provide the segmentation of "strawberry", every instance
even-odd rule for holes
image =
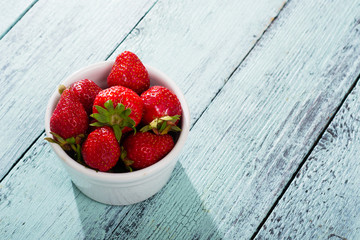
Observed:
[[[138,132],[135,134],[130,134],[124,139],[123,146],[125,152],[122,156],[124,163],[132,168],[137,169],[141,169],[149,166],[157,162],[170,152],[174,146],[174,142],[172,137],[168,134],[162,135],[156,135],[152,133],[148,132]]]
[[[120,85],[131,89],[140,95],[143,92],[149,88],[150,84],[150,79],[147,70],[138,57],[133,53],[129,51],[125,51],[117,56],[111,71],[107,78],[108,86],[113,86]]]
[[[94,126],[103,126],[105,125],[113,127],[118,141],[120,141],[121,135],[123,133],[128,132],[135,128],[140,122],[142,117],[143,109],[143,103],[140,97],[132,90],[122,86],[114,86],[103,90],[99,92],[94,101],[93,108],[93,113],[91,116],[97,120],[98,122],[91,124]]]
[[[88,79],[82,79],[82,80],[75,82],[70,88],[79,99],[80,103],[81,102],[85,109],[89,116],[92,112],[93,103],[96,96],[102,89],[95,83],[92,81]]]
[[[82,146],[81,151],[84,161],[89,167],[105,172],[109,170],[115,166],[119,159],[121,154],[121,149],[113,131],[110,127],[105,126],[96,129],[90,133],[84,142]]]
[[[49,138],[45,138],[47,141],[59,144],[66,151],[70,150],[74,150],[76,153],[78,161],[80,158],[79,150],[81,140],[84,136],[88,127],[89,120],[86,112],[84,108],[78,99],[72,91],[66,88],[62,93],[59,101],[51,117],[50,122],[50,130],[55,139]]]
[[[142,120],[144,124],[149,124],[142,129],[142,131],[153,129],[155,133],[160,134],[166,134],[170,130],[178,131],[180,130],[176,125],[180,118],[182,111],[181,105],[176,95],[166,88],[162,86],[154,86],[149,89],[141,94],[141,98],[144,104],[144,112]]]
[[[66,139],[66,138],[75,137],[80,134],[84,134],[88,127],[88,117],[84,108],[77,98],[71,90],[66,89],[63,92],[50,120],[50,130],[55,133]]]

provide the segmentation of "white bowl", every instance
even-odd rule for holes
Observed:
[[[161,85],[166,87],[176,94],[181,104],[182,108],[181,133],[173,149],[162,159],[158,162],[146,168],[132,172],[124,173],[111,173],[95,171],[80,164],[71,158],[63,151],[59,145],[50,142],[52,148],[60,159],[75,185],[86,195],[92,199],[105,204],[116,205],[128,205],[140,202],[152,196],[162,189],[169,179],[177,161],[177,158],[184,145],[189,132],[190,124],[190,112],[184,96],[182,92],[170,78],[160,71],[150,66],[145,65],[150,77],[150,81],[151,85]],[[87,78],[95,82],[102,88],[107,88],[107,77],[111,70],[114,61],[105,61],[83,68],[69,76],[63,83],[67,87],[79,80]],[[48,103],[45,118],[45,128],[47,137],[53,137],[50,133],[50,119],[53,112],[60,97],[59,91],[55,91]]]

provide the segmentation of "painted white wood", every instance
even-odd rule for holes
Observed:
[[[17,0],[13,1],[1,0],[0,3],[0,39],[7,33],[26,12],[29,9],[38,1],[36,0]]]
[[[0,168],[0,180],[22,154],[43,131],[45,110],[48,100],[59,84],[71,73],[87,65],[105,60],[108,56],[127,35],[138,21],[151,8],[154,1],[109,1],[105,4],[101,1],[38,1],[17,24],[0,40],[0,50],[1,54],[0,61],[0,115],[0,157],[1,161]]]
[[[348,97],[333,121],[286,192],[258,234],[256,239],[337,239],[360,239],[360,180],[359,176],[360,168],[359,156],[360,144],[360,87],[359,82],[355,89]]]

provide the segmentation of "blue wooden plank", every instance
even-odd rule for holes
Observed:
[[[10,174],[1,182],[0,191],[0,226],[3,239],[84,239],[88,237],[95,239],[103,239],[109,223],[114,222],[116,228],[117,217],[115,214],[110,216],[103,213],[112,209],[112,207],[98,204],[81,194],[76,187],[72,185],[71,181],[67,181],[68,177],[66,172],[59,163],[53,153],[51,147],[42,139],[46,135],[42,135],[33,148],[26,154],[22,160]],[[82,226],[82,217],[93,221],[93,225],[86,226]],[[120,215],[127,213],[125,207],[123,212],[119,206],[118,209]],[[57,231],[47,231],[55,226]],[[61,196],[66,196],[66,198],[58,198]],[[91,235],[87,235],[91,229]]]
[[[360,202],[360,193],[359,189],[360,183],[359,173],[360,169],[359,157],[360,143],[360,83],[356,87],[348,97],[313,151],[280,201],[263,226],[256,239],[355,239],[360,239],[360,212],[359,208]]]
[[[46,154],[47,145],[40,147],[37,155],[35,149],[41,142],[36,143],[26,156],[27,162],[19,164],[3,182],[2,194],[7,200],[2,206],[4,216],[11,216],[12,225],[4,227],[12,236],[73,237],[85,238],[86,234],[102,237],[110,237],[115,227],[119,228],[112,235],[127,238],[136,237],[140,239],[146,236],[167,238],[179,236],[239,238],[249,236],[272,204],[271,200],[282,188],[291,172],[302,157],[326,121],[326,117],[331,115],[336,105],[331,99],[341,99],[358,72],[359,60],[358,38],[356,34],[356,22],[352,21],[358,9],[354,6],[346,6],[335,1],[328,6],[312,4],[304,6],[291,2],[241,67],[234,75],[194,126],[185,151],[170,182],[162,192],[144,203],[127,207],[110,207],[88,201],[68,184],[64,184],[66,177],[46,164],[51,154]],[[44,185],[44,180],[51,178],[55,175],[54,181],[48,185],[50,191],[49,196],[38,188]],[[220,108],[237,110],[234,118],[223,116],[218,112]],[[316,32],[320,34],[308,40],[305,34],[309,32]],[[207,126],[207,122],[213,123],[215,116],[224,121]],[[335,16],[333,10],[337,10],[338,18],[333,20],[328,16]],[[305,17],[314,16],[302,27]],[[287,44],[279,45],[283,39],[288,40]],[[235,131],[226,131],[230,125]],[[33,234],[34,227],[40,231]],[[18,212],[26,214],[20,217]],[[17,185],[7,185],[12,182]],[[314,18],[322,21],[318,23]]]
[[[187,239],[194,235],[193,231],[183,234],[184,227],[186,229],[187,222],[192,224],[196,222],[204,224],[198,231],[199,237],[203,235],[215,237],[212,239],[219,239],[220,234],[213,232],[216,227],[205,208],[192,219],[188,211],[193,209],[195,213],[202,202],[196,191],[192,190],[192,185],[183,170],[173,177],[182,179],[181,184],[176,187],[189,189],[181,198],[174,202],[167,190],[161,192],[165,201],[157,203],[150,199],[141,204],[130,206],[108,206],[91,200],[82,194],[69,180],[66,172],[58,162],[51,150],[50,146],[40,138],[33,148],[28,152],[17,166],[17,170],[10,173],[0,185],[0,229],[5,239],[51,239],[55,238],[66,239],[109,239],[115,228],[121,228],[121,240],[137,234],[137,227],[142,227],[145,232],[167,233],[152,239],[167,239],[170,234],[182,238]],[[161,212],[161,219],[156,216],[148,222],[141,221],[141,217],[147,214],[149,210],[157,207],[158,203],[171,208],[171,212]],[[179,226],[164,226],[158,225],[157,220],[174,219],[179,222]],[[138,218],[138,222],[130,225],[124,224],[119,224],[124,217],[129,214]],[[181,164],[176,167],[180,170]]]
[[[193,127],[189,136],[189,141],[180,160],[181,166],[177,168],[173,178],[162,193],[156,196],[147,204],[152,206],[137,205],[125,216],[112,236],[126,239],[163,238],[195,238],[206,239],[212,235],[226,239],[245,239],[250,238],[275,201],[303,158],[308,152],[360,72],[360,50],[358,24],[357,19],[360,6],[354,2],[332,1],[319,1],[313,2],[291,1],[234,74],[230,78]],[[196,94],[188,94],[190,102],[196,105],[206,89],[203,85]],[[132,225],[130,235],[123,236],[124,229]],[[207,212],[207,218],[200,218],[196,221],[198,215],[202,215]],[[147,226],[159,226],[151,232]],[[197,83],[202,77],[188,80]],[[141,210],[141,218],[135,215]]]
[[[261,38],[263,33],[269,26],[287,1],[282,0],[236,1],[229,0],[223,1],[195,1],[187,0],[185,1],[159,1],[149,14],[131,33],[128,39],[122,43],[110,58],[114,59],[118,54],[127,49],[135,51],[141,54],[143,61],[150,64],[167,73],[189,97],[189,101],[192,123],[196,121],[204,110],[228,80],[232,73],[244,59],[257,41]]]
[[[106,59],[109,55],[153,5],[155,1],[108,1],[105,5],[102,1],[39,1],[0,41],[0,85],[4,87],[0,88],[0,122],[0,144],[0,180],[6,174],[36,138],[43,132],[44,122],[45,106],[53,91],[67,75],[84,66]]]
[[[357,24],[353,19],[358,9],[354,6],[345,6],[337,1],[326,7],[319,5],[299,6],[292,2],[254,50],[239,71],[234,74],[193,128],[187,148],[171,181],[161,193],[145,203],[123,208],[103,206],[86,199],[68,184],[62,184],[66,180],[62,173],[46,164],[51,155],[46,153],[49,149],[38,141],[13,172],[3,181],[2,196],[7,199],[2,206],[4,216],[10,216],[12,225],[6,225],[5,230],[13,236],[54,237],[62,236],[85,238],[86,233],[100,238],[111,236],[113,227],[119,226],[112,237],[121,236],[125,238],[150,236],[161,238],[181,236],[222,237],[228,238],[246,236],[254,229],[274,197],[281,188],[303,154],[333,111],[336,105],[331,99],[340,99],[359,71]],[[236,109],[235,121],[228,116],[222,116],[217,110],[221,108]],[[292,26],[299,26],[305,15],[316,16],[301,28],[293,29]],[[49,194],[41,189],[48,178],[55,181],[46,186],[52,189]],[[309,40],[302,34],[315,31],[323,33]],[[222,123],[216,122],[211,129],[205,124],[214,121],[214,117],[224,120]],[[287,44],[279,46],[280,40],[287,39],[289,32],[292,37]],[[330,13],[336,9],[339,19],[329,19]],[[230,125],[235,131],[226,131]],[[213,140],[204,144],[204,138]],[[35,233],[31,232],[35,227],[40,230]],[[25,213],[21,218],[18,212]],[[195,99],[188,95],[191,102]],[[319,26],[309,24],[317,22]],[[199,228],[203,223],[205,227]],[[322,20],[318,23],[315,19]],[[340,20],[338,24],[333,23]]]
[[[2,39],[13,26],[29,11],[38,0],[26,0],[6,1],[2,0],[0,3],[1,14],[0,15],[0,39]]]
[[[176,172],[167,186],[157,197],[138,205],[123,207],[111,207],[97,203],[86,198],[74,187],[70,184],[70,180],[54,161],[55,155],[50,153],[49,147],[40,138],[2,182],[1,195],[5,201],[0,201],[0,219],[4,219],[12,224],[0,225],[0,232],[6,232],[5,237],[14,238],[54,238],[77,239],[92,237],[101,239],[111,237],[114,230],[119,227],[123,238],[130,238],[138,233],[138,237],[150,236],[154,238],[208,236],[217,239],[222,233],[216,231],[217,226],[213,221],[210,211],[204,204],[202,199],[192,185],[192,181],[181,164],[177,165]],[[207,88],[209,82],[215,82],[216,91],[212,89],[212,95],[207,93],[201,98],[203,108],[196,110],[199,116],[234,69],[247,54],[253,45],[280,10],[284,2],[279,1],[266,1],[256,4],[249,0],[245,2],[203,1],[193,5],[186,1],[158,2],[144,19],[145,25],[141,22],[121,45],[127,43],[131,50],[139,48],[140,57],[145,57],[145,62],[153,65],[163,70],[188,90],[187,97],[193,108],[196,104],[200,93],[194,94],[192,88]],[[149,43],[149,50],[140,44],[130,48],[131,42],[138,43],[141,38],[134,38],[138,30],[148,34],[143,39],[151,42],[164,37],[168,40],[173,36],[185,45],[189,42],[191,49],[195,51],[201,44],[200,55],[192,65],[184,64],[191,58],[189,54],[182,53],[186,48],[175,54],[169,53],[158,63],[159,55],[171,50],[172,42],[156,44],[158,51],[151,52],[155,48]],[[190,30],[185,27],[175,28],[168,35],[161,30],[168,22],[172,26],[178,24],[185,26],[189,24],[188,15],[182,16],[185,12],[194,18],[197,27]],[[214,61],[214,56],[207,53],[222,49],[219,59],[227,64],[223,66]],[[229,46],[225,45],[224,36],[230,38],[235,28],[238,33]],[[195,76],[203,75],[207,76],[193,86],[184,86],[192,83]],[[64,73],[57,69],[58,80],[78,66],[72,66]],[[174,54],[183,69],[172,66],[166,62],[171,60],[174,64]],[[197,33],[197,29],[204,26],[203,22],[207,22],[205,35]],[[224,33],[216,36],[218,40],[210,38],[211,31]],[[138,220],[133,222],[125,221],[130,215],[137,216]],[[203,227],[195,231],[192,227],[197,220]],[[180,198],[173,199],[174,189],[179,189]],[[158,215],[147,221],[155,209],[159,209]],[[239,22],[243,17],[247,24],[241,23],[239,27],[235,22]],[[72,63],[85,64],[86,60],[78,62],[73,59]],[[238,51],[235,55],[231,49],[236,46]],[[223,4],[228,11],[219,11]],[[164,225],[159,224],[159,220],[166,221]],[[91,61],[99,55],[89,57]],[[147,29],[153,29],[154,36]],[[199,73],[199,64],[203,66]],[[192,78],[185,78],[189,73]],[[179,223],[172,226],[173,221]],[[156,36],[160,32],[162,36]],[[178,46],[182,45],[179,41]],[[231,56],[227,57],[228,52]]]

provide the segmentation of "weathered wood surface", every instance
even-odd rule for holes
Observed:
[[[39,0],[21,0],[11,1],[1,0],[0,3],[0,39],[16,24],[19,19],[26,14],[28,10],[32,8],[32,6]]]
[[[291,1],[283,10],[277,19],[242,64],[239,70],[235,72],[192,129],[188,145],[181,158],[181,168],[177,170],[179,175],[183,170],[191,183],[191,190],[198,194],[187,198],[186,202],[197,202],[199,198],[201,204],[182,207],[185,214],[180,214],[179,225],[190,226],[194,218],[203,211],[208,211],[214,226],[213,232],[227,239],[250,238],[255,231],[260,221],[264,218],[274,202],[304,157],[308,152],[360,72],[360,47],[357,17],[360,9],[358,4],[349,4],[345,6],[343,1],[323,2],[315,2]],[[172,199],[181,199],[189,188],[180,188],[183,178],[173,178],[174,188],[168,190]],[[142,219],[145,223],[167,211],[166,204],[148,210]],[[171,226],[173,218],[169,217],[156,222],[161,226]],[[143,237],[147,230],[142,231],[142,225],[132,234]],[[125,223],[136,223],[137,219],[128,214]],[[114,234],[120,236],[122,231],[119,227]]]
[[[266,2],[267,6],[251,1],[247,4],[231,1],[224,3],[225,12],[220,11],[220,2],[198,3],[198,7],[182,1],[157,2],[110,58],[125,49],[136,50],[146,63],[151,64],[167,72],[185,92],[193,115],[193,126],[187,143],[170,181],[163,190],[149,200],[132,206],[116,207],[99,204],[85,197],[72,184],[41,135],[34,144],[1,183],[0,194],[0,231],[6,239],[55,239],[59,238],[74,239],[150,239],[246,239],[252,236],[299,165],[302,161],[354,82],[360,71],[359,4],[341,1],[293,1],[288,3],[264,35],[261,34],[281,8],[282,3]],[[54,71],[59,75],[48,89],[48,95],[63,77],[78,67],[72,65],[68,72],[51,69],[46,73]],[[78,63],[84,65],[100,56],[100,49],[96,56],[92,55]],[[249,23],[236,28],[242,18]],[[33,132],[27,136],[37,137]],[[30,71],[29,76],[36,74]]]
[[[133,39],[140,28],[132,29],[152,6],[150,2],[131,4],[127,2],[109,2],[102,8],[102,1],[96,1],[92,4],[86,1],[72,3],[54,2],[38,2],[11,31],[0,42],[0,51],[7,58],[0,58],[0,84],[12,87],[0,90],[3,97],[0,103],[0,118],[2,123],[0,130],[4,134],[0,136],[0,158],[3,162],[0,166],[0,180],[43,130],[44,107],[50,95],[61,81],[72,72],[91,63],[105,60],[126,37]],[[223,85],[225,80],[237,65],[239,60],[244,58],[255,42],[270,23],[270,19],[275,17],[282,5],[282,1],[263,1],[260,8],[253,4],[251,8],[245,8],[237,3],[229,4],[225,2],[220,5],[229,6],[238,11],[217,11],[211,8],[203,8],[204,4],[211,6],[221,3],[217,1],[209,2],[198,2],[197,8],[189,2],[182,1],[178,3],[157,2],[152,17],[146,17],[148,25],[155,21],[152,26],[146,26],[147,34],[157,33],[152,36],[142,36],[152,40],[128,49],[137,53],[144,61],[161,69],[180,83],[187,79],[186,85],[178,84],[185,90],[211,87],[207,94],[191,103],[192,109],[196,108],[197,116],[205,109],[206,105]],[[216,51],[224,52],[218,60],[231,63],[223,67],[208,53]],[[223,35],[230,39],[235,29],[238,33],[229,46],[225,45],[218,46],[217,43],[223,41]],[[160,31],[167,24],[180,26],[164,32]],[[184,64],[194,57],[194,53],[202,57],[191,64]],[[201,53],[187,50],[187,47],[195,48],[202,44]],[[170,52],[175,42],[178,42],[180,52]],[[204,21],[209,24],[200,36],[197,32],[199,28],[204,28]],[[194,80],[201,74],[205,77],[192,87]],[[247,21],[247,25],[237,24],[243,16]],[[212,33],[220,31],[224,34],[215,38]],[[190,14],[191,19],[187,17],[179,21],[185,12]],[[189,24],[194,21],[196,28],[189,30]],[[233,18],[233,21],[223,22],[224,17]],[[236,55],[231,55],[235,47],[239,49]],[[204,65],[201,73],[197,72],[200,64]],[[20,125],[26,125],[28,130],[24,132]],[[224,24],[213,28],[219,20]],[[43,91],[36,91],[41,84]],[[213,79],[210,86],[207,79]],[[220,71],[225,77],[219,78]],[[205,65],[210,60],[213,65]],[[241,3],[249,5],[251,1]],[[57,14],[52,16],[56,8]],[[131,31],[131,36],[126,35]],[[26,85],[22,80],[26,79]],[[252,28],[246,27],[251,24]]]
[[[145,17],[139,26],[152,30],[154,35],[148,30],[140,32],[150,34],[142,37],[150,39],[140,45],[147,44],[152,48],[148,48],[139,45],[139,37],[135,37],[141,28],[135,28],[117,51],[125,44],[129,47],[133,43],[131,50],[138,52],[140,56],[145,57],[144,62],[149,63],[165,71],[177,81],[182,88],[191,89],[183,83],[183,79],[187,79],[187,83],[194,81],[194,76],[205,75],[196,87],[208,88],[208,78],[217,83],[211,86],[218,89],[210,91],[214,94],[201,97],[203,109],[197,107],[197,100],[191,98],[187,92],[189,103],[193,108],[197,108],[197,117],[205,109],[206,105],[223,85],[234,69],[251,49],[253,45],[280,10],[283,5],[283,1],[265,1],[259,6],[247,3],[250,8],[244,8],[242,3],[213,1],[199,2],[196,8],[188,2],[181,1],[177,3],[158,2]],[[88,199],[78,192],[76,188],[72,186],[68,177],[55,160],[55,155],[51,153],[48,145],[44,143],[42,134],[28,152],[2,182],[1,195],[1,230],[10,238],[44,238],[60,236],[68,238],[83,238],[91,236],[95,238],[109,237],[127,213],[134,206],[124,207],[112,207],[99,204]],[[52,86],[47,86],[47,91],[51,92],[60,81],[73,70],[98,58],[105,58],[100,53],[113,53],[105,49],[102,42],[98,44],[97,54],[88,49],[83,51],[93,54],[82,60],[71,60],[66,72],[59,68],[53,74],[49,69],[46,74],[56,75],[56,81],[51,82]],[[175,39],[179,47],[183,45],[190,47],[194,50],[201,46],[200,52],[189,51],[185,47],[179,48],[179,52],[170,53]],[[207,53],[215,51],[223,52],[218,59],[228,64],[220,65]],[[220,11],[215,8],[204,8],[203,5],[217,6],[221,3],[229,7],[229,12]],[[231,39],[235,29],[237,33],[229,46],[217,44],[217,40],[223,43],[228,42],[221,38],[224,35]],[[181,174],[183,189],[190,189],[191,185],[185,174]],[[64,66],[69,58],[79,58],[78,53],[72,53],[66,52],[72,56],[61,55],[65,60],[59,65]],[[201,223],[212,222],[205,210],[198,218],[202,219]],[[179,24],[180,28],[168,29],[169,33],[161,29],[168,24],[172,26]],[[39,97],[39,104],[46,101],[51,94],[47,93]],[[186,63],[201,52],[201,57],[196,59],[191,66]],[[211,235],[214,225],[206,224],[207,230]],[[47,28],[54,31],[57,23],[56,21]],[[192,21],[181,16],[185,13],[193,17]],[[247,24],[235,24],[243,18],[247,20]],[[204,22],[208,23],[200,35],[197,31],[204,26]],[[150,233],[159,226],[152,225],[148,229]],[[48,14],[52,11],[42,9],[42,16]],[[190,23],[195,22],[195,27],[190,30]],[[50,50],[60,52],[61,47],[56,46],[55,50]],[[153,45],[149,43],[158,41],[162,44]],[[48,30],[44,30],[44,34],[53,35]],[[235,46],[238,50],[237,54],[232,53]],[[180,228],[178,233],[183,234],[184,228]],[[214,36],[220,30],[223,35]],[[130,236],[131,226],[126,233]],[[196,208],[200,201],[193,203]],[[70,40],[80,36],[75,34]],[[199,73],[199,65],[204,65]],[[72,25],[74,30],[80,27]],[[157,58],[163,55],[167,52],[164,58]],[[45,81],[43,77],[36,81]],[[120,227],[126,230],[126,224]],[[197,192],[190,192],[194,197]],[[19,32],[23,29],[17,25]],[[27,20],[26,16],[20,23]],[[176,217],[177,211],[171,216]],[[207,66],[206,61],[212,62]],[[30,76],[36,74],[31,71]],[[37,137],[35,133],[28,133]],[[15,213],[22,213],[15,217]],[[87,42],[80,45],[93,43]],[[151,209],[151,204],[146,208]],[[37,230],[34,234],[34,226]],[[196,74],[190,78],[192,73]],[[42,8],[48,6],[44,4]],[[46,46],[51,46],[52,42]],[[46,73],[37,73],[43,75]]]
[[[256,239],[337,239],[342,240],[359,239],[360,235],[360,180],[359,176],[360,168],[359,158],[360,152],[360,87],[359,82],[355,89],[348,97],[330,125],[286,192],[258,234]]]
[[[0,104],[0,144],[0,180],[32,143],[44,131],[44,115],[47,102],[52,93],[66,76],[78,69],[89,64],[105,60],[109,55],[126,36],[151,7],[154,1],[109,1],[105,4],[101,1],[38,1],[0,41],[0,83],[1,87],[0,92],[1,99]]]
[[[119,47],[110,58],[114,59],[118,54],[127,49],[141,53],[143,61],[165,72],[176,82],[186,95],[190,109],[192,123],[196,121],[218,92],[224,85],[232,73],[246,56],[283,7],[286,1],[282,0],[238,1],[227,0],[223,1],[214,0],[210,1],[206,0],[196,1],[187,0],[183,1],[159,1],[156,5]]]

